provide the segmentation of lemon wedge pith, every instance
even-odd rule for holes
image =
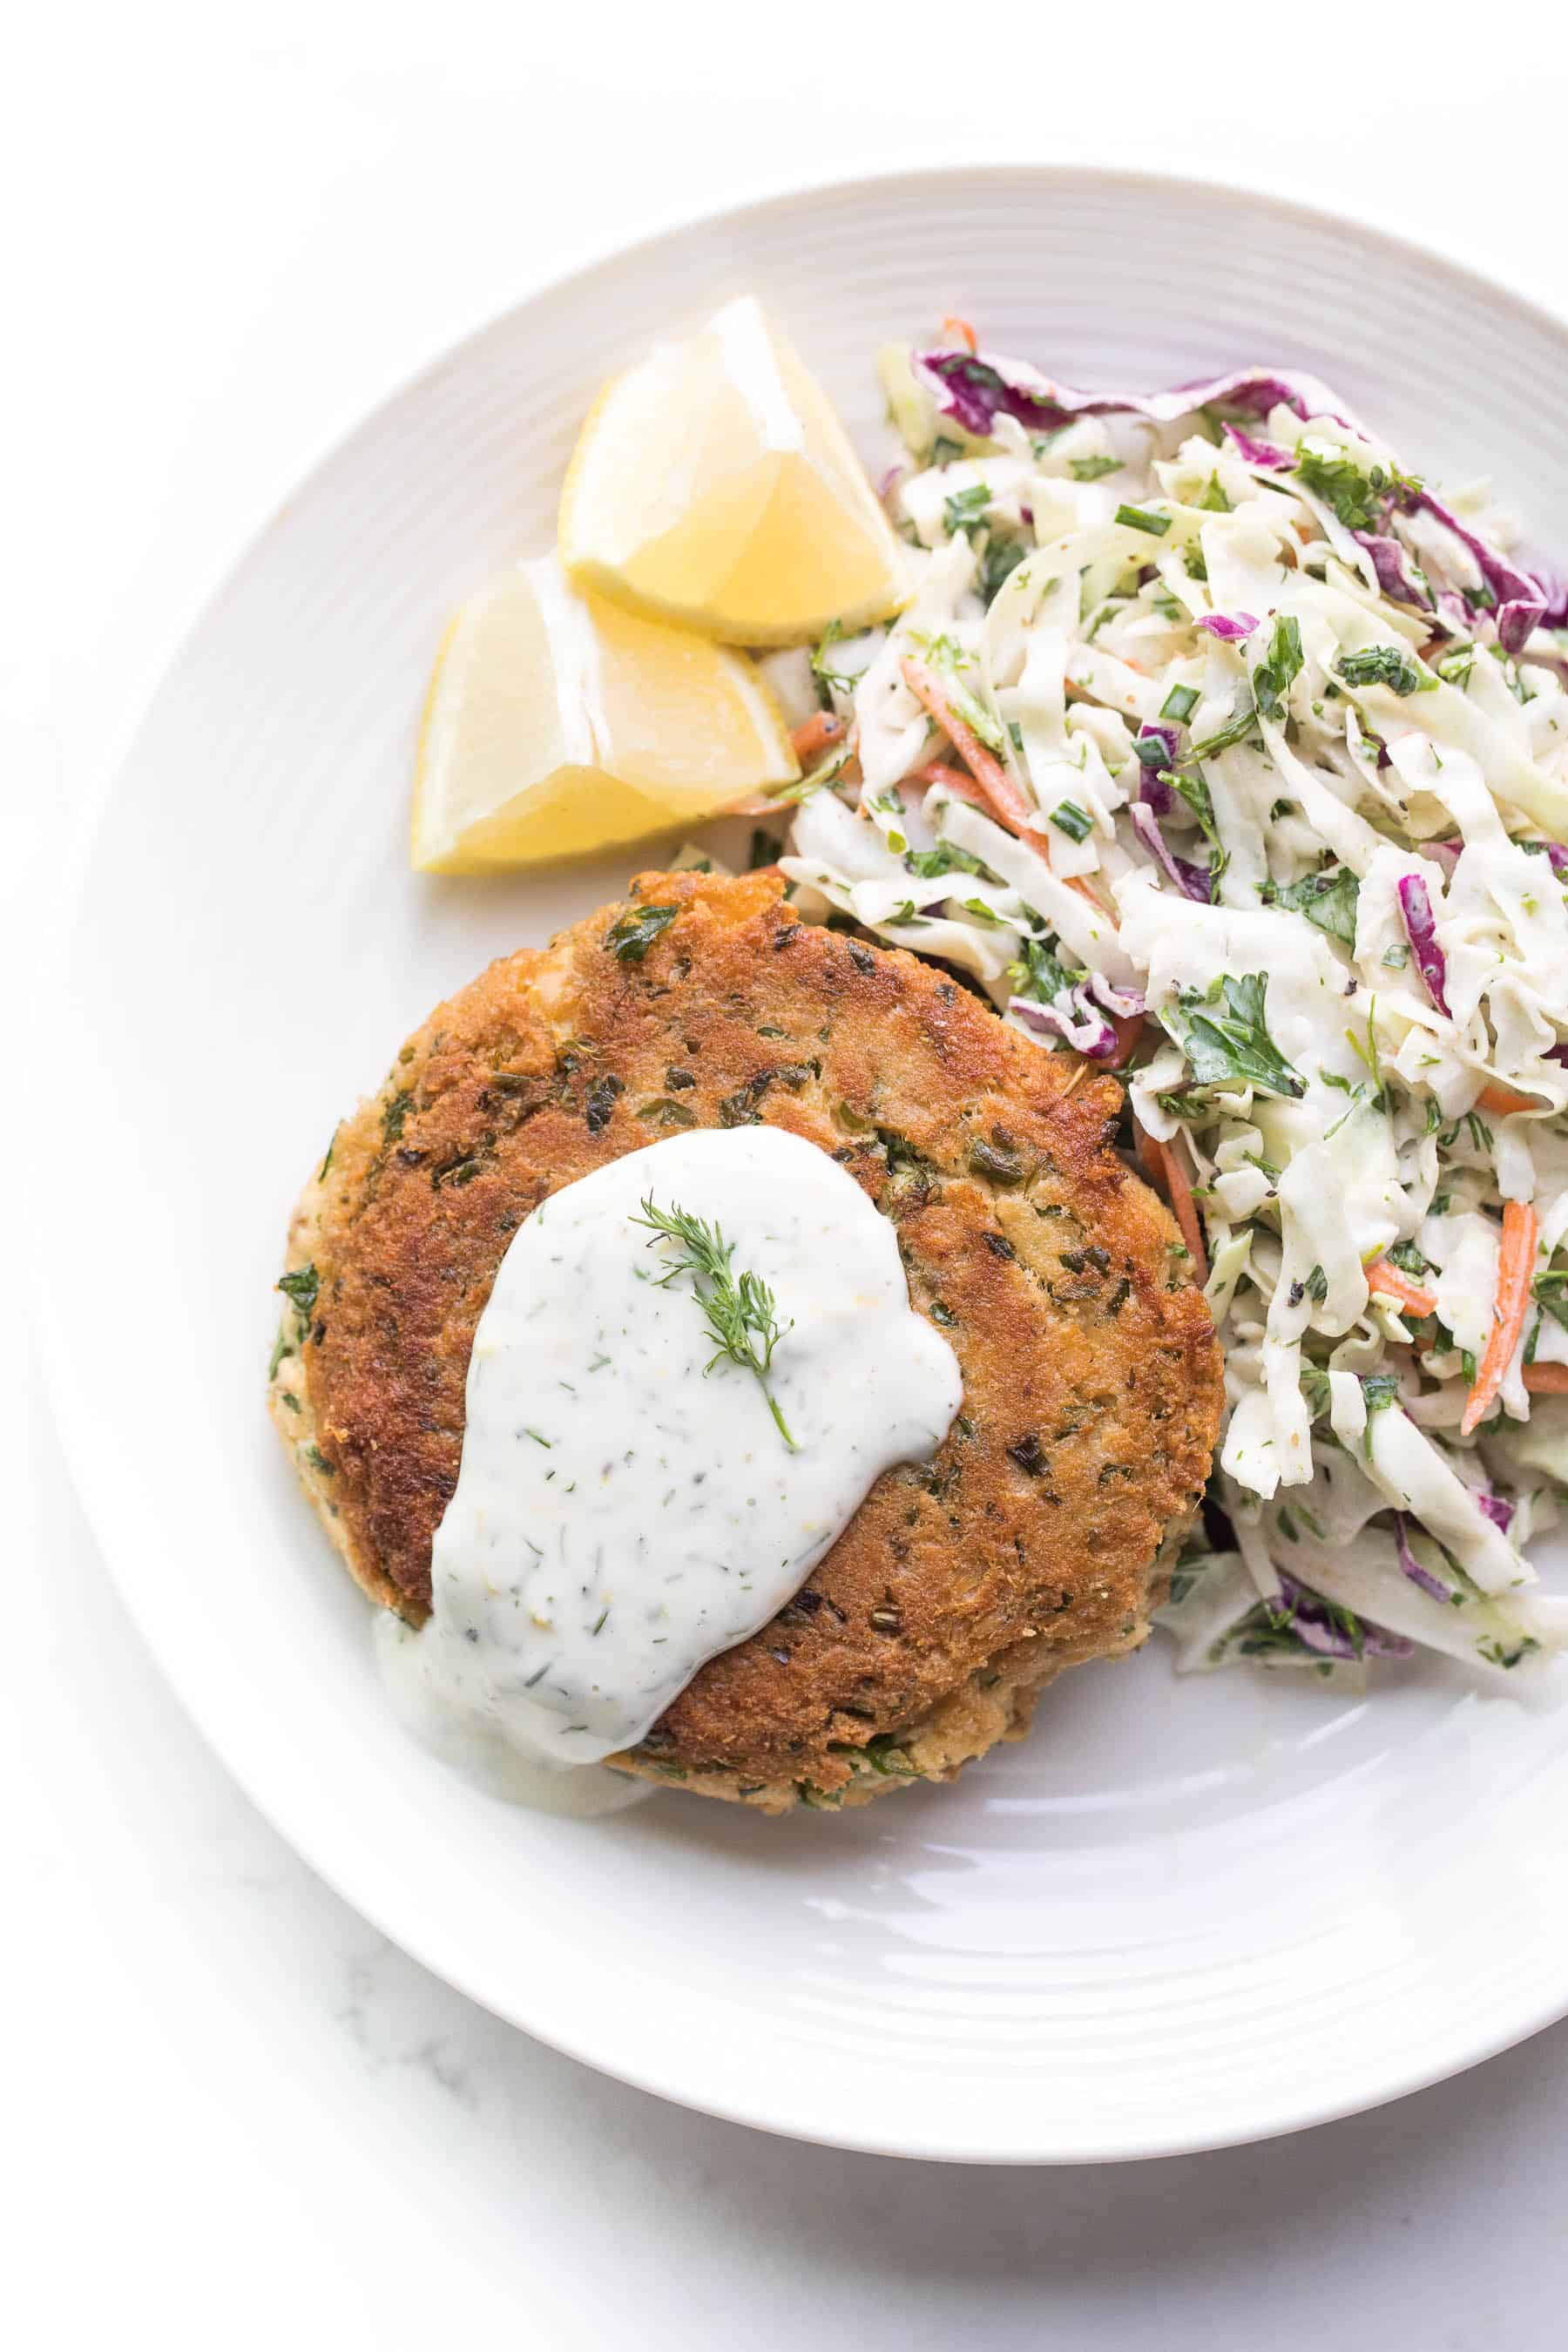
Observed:
[[[414,795],[411,855],[416,868],[454,874],[495,871],[636,842],[669,826],[697,824],[800,773],[776,707],[746,657],[701,637],[646,620],[568,584],[553,557],[518,565],[468,602],[450,626],[437,660],[421,732]]]
[[[574,580],[625,605],[735,644],[759,646],[806,641],[836,620],[847,630],[889,614],[908,597],[904,553],[825,394],[752,297],[730,302],[691,339],[659,349],[606,386],[584,426],[567,475],[560,512],[560,555]]]

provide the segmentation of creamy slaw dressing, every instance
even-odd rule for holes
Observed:
[[[433,1615],[419,1633],[389,1628],[380,1644],[384,1670],[404,1718],[501,1792],[557,1810],[598,1811],[624,1783],[590,1767],[640,1740],[703,1664],[760,1630],[801,1587],[887,1467],[931,1454],[957,1413],[963,1388],[957,1360],[942,1336],[911,1309],[895,1234],[853,1179],[816,1146],[780,1129],[760,1126],[681,1134],[620,1158],[553,1194],[514,1234],[477,1329],[468,1375],[460,1477],[433,1544]],[[648,1199],[718,1225],[734,1261],[773,1289],[781,1332],[766,1379],[795,1445],[784,1442],[759,1380],[715,1349],[690,1273],[669,1273],[673,1245],[637,1222]]]

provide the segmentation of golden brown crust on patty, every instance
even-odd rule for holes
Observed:
[[[626,903],[601,910],[542,950],[505,958],[441,1007],[404,1048],[382,1093],[346,1123],[295,1218],[289,1265],[317,1270],[299,1348],[278,1367],[273,1412],[349,1565],[372,1596],[417,1620],[428,1610],[431,1538],[458,1478],[469,1349],[497,1268],[516,1227],[549,1193],[610,1159],[685,1127],[773,1122],[830,1150],[897,1226],[913,1304],[947,1332],[964,1372],[963,1411],[932,1462],[885,1474],[804,1590],[763,1633],[705,1665],[649,1737],[637,1761],[731,1793],[859,1788],[869,1754],[979,1691],[998,1660],[1027,1656],[1030,1692],[1056,1665],[1133,1646],[1162,1582],[1155,1555],[1197,1504],[1222,1405],[1218,1347],[1166,1211],[1110,1148],[1121,1093],[1115,1082],[1014,1033],[937,968],[799,921],[772,871],[734,880],[690,874],[641,876]],[[605,945],[616,919],[651,906],[679,910],[636,961]]]

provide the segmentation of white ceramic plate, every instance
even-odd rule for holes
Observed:
[[[944,1789],[777,1823],[673,1794],[596,1826],[532,1817],[480,1797],[404,1738],[373,1678],[366,1608],[331,1559],[263,1417],[261,1392],[287,1206],[337,1119],[441,994],[619,888],[626,862],[487,886],[416,878],[405,865],[405,800],[416,716],[439,630],[456,601],[501,562],[549,542],[558,481],[580,417],[604,373],[736,291],[754,289],[787,323],[868,447],[879,431],[875,347],[959,310],[991,342],[1088,383],[1154,385],[1259,359],[1317,368],[1418,463],[1453,479],[1486,467],[1568,549],[1568,489],[1557,421],[1568,338],[1557,324],[1428,257],[1326,218],[1212,188],[1110,174],[1003,169],[910,176],[818,192],[729,215],[626,255],[520,306],[399,394],[307,480],[212,604],[163,685],[108,804],[65,948],[40,1145],[90,1120],[92,1150],[36,1152],[54,1388],[74,1468],[122,1592],[176,1687],[245,1786],[318,1870],[409,1951],[503,2016],[598,2066],[674,2098],[784,2133],[906,2154],[1007,2161],[1137,2157],[1264,2136],[1376,2102],[1470,2063],[1568,2008],[1568,1713],[1476,1694],[1457,1669],[1386,1673],[1372,1704],[1239,1673],[1175,1683],[1165,1647],[1071,1675],[1047,1697],[1035,1735]]]

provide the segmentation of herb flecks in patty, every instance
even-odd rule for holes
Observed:
[[[605,935],[605,946],[624,963],[642,963],[652,945],[675,920],[679,911],[678,905],[663,904],[631,908],[616,922]]]

